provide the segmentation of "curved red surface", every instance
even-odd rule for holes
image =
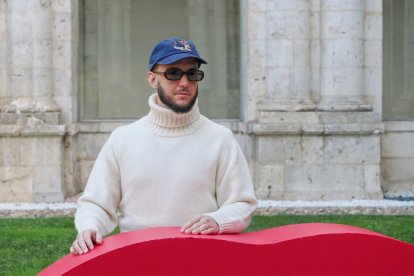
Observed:
[[[308,223],[273,228],[251,233],[228,235],[182,235],[177,227],[144,229],[131,232],[122,233],[105,239],[103,244],[87,254],[79,256],[67,255],[43,270],[39,275],[365,275],[414,275],[414,246],[368,230],[347,225],[318,223]]]

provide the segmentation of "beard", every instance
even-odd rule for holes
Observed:
[[[180,105],[175,102],[174,102],[172,98],[167,96],[165,91],[161,86],[159,82],[157,84],[157,90],[158,96],[161,102],[170,109],[176,113],[186,113],[190,111],[193,107],[196,102],[198,95],[198,86],[195,94],[189,103],[185,105]]]

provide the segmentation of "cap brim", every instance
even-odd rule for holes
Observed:
[[[182,59],[189,58],[193,58],[199,61],[200,63],[207,64],[207,61],[206,61],[200,57],[189,53],[178,53],[180,54],[175,54],[164,58],[156,62],[158,64],[172,64]]]

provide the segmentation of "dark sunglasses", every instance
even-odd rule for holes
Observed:
[[[196,69],[191,69],[185,72],[179,69],[167,69],[167,70],[163,72],[159,72],[153,71],[151,72],[158,74],[163,74],[166,79],[169,80],[176,81],[181,79],[183,75],[186,75],[189,81],[201,81],[204,77],[204,72],[200,70]]]

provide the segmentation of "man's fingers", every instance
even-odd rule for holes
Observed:
[[[209,229],[203,231],[199,234],[207,235],[218,234],[218,229],[213,228],[209,228]]]
[[[94,244],[98,244],[99,245],[103,243],[103,240],[102,235],[99,231],[93,230],[86,230],[78,234],[76,239],[73,243],[71,249],[70,247],[70,252],[75,255],[79,255],[84,254],[94,249]]]
[[[204,224],[200,221],[196,223],[193,226],[188,229],[187,228],[186,234],[197,234],[204,230],[205,230],[206,225]]]
[[[92,250],[94,248],[93,241],[93,236],[96,234],[89,231],[84,231],[82,234],[85,247],[82,247],[82,243],[81,246],[83,250],[85,254],[86,252],[87,254],[88,250]]]
[[[182,229],[182,231],[186,234],[215,234],[219,233],[219,229],[218,225],[214,219],[208,216],[202,215],[201,215],[188,222]]]
[[[209,230],[210,228],[211,230],[211,225],[209,224],[202,224],[193,228],[195,229],[192,232],[192,234],[199,234]]]
[[[83,235],[83,233],[81,233],[78,238],[77,241],[78,241],[77,243],[79,247],[81,252],[80,253],[80,254],[87,253],[88,251],[88,249],[85,239]],[[76,247],[75,248],[76,250]]]
[[[96,231],[95,234],[95,240],[96,244],[101,245],[103,242],[103,238],[101,233],[99,232],[101,231]]]
[[[187,234],[189,233],[187,233],[189,229],[190,228],[201,219],[201,217],[203,216],[199,215],[195,217],[189,221],[181,228],[181,232],[183,232]]]
[[[190,227],[184,232],[187,234],[197,234],[203,230],[205,229],[201,229],[201,228],[205,227],[205,224],[203,222],[199,221],[197,222]],[[201,230],[199,231],[198,231],[199,229]]]
[[[78,240],[75,240],[72,245],[71,250],[73,250],[73,254],[76,255],[83,254],[83,250],[81,248],[78,243]]]

